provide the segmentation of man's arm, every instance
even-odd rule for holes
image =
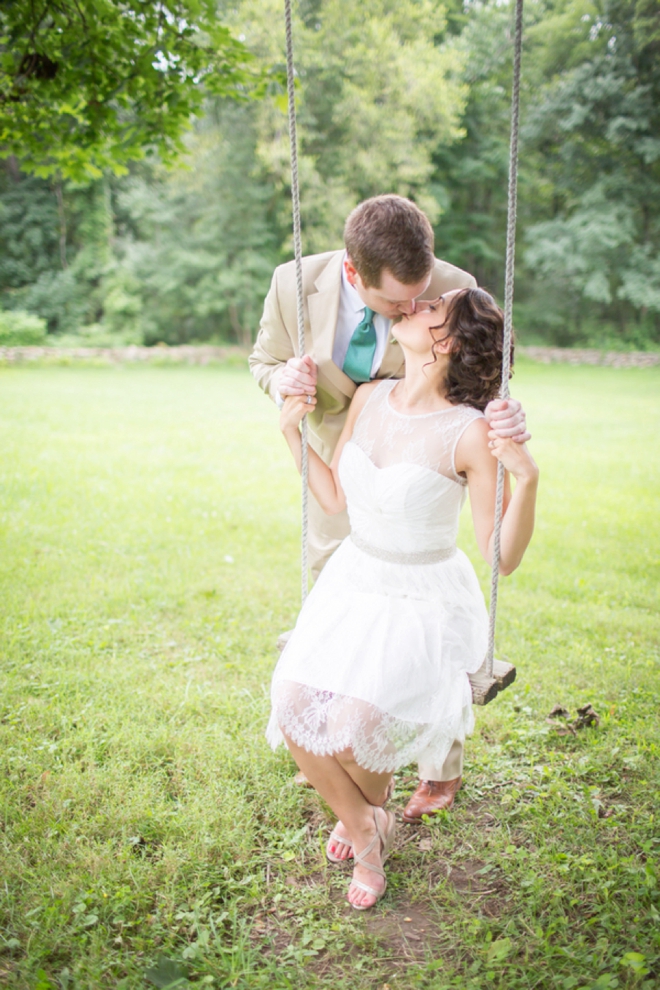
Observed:
[[[275,400],[278,389],[277,382],[278,372],[295,353],[292,340],[282,317],[278,296],[278,268],[273,275],[270,288],[265,300],[259,331],[253,350],[248,359],[250,370],[260,387]]]
[[[286,395],[305,394],[314,395],[316,390],[316,367],[311,357],[296,358],[292,338],[282,316],[278,295],[278,269],[276,269],[265,302],[258,335],[253,350],[248,359],[250,369],[260,387],[276,401]]]

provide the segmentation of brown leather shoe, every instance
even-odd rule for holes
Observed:
[[[404,810],[403,815],[403,821],[410,823],[417,823],[421,821],[423,815],[430,815],[441,810],[449,810],[453,805],[455,795],[462,783],[462,777],[444,781],[433,781],[421,780],[416,790]]]

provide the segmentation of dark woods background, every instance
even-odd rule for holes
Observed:
[[[143,343],[221,340],[248,345],[253,340],[273,267],[291,256],[287,132],[282,93],[273,86],[265,97],[237,103],[223,95],[206,95],[205,114],[197,113],[179,162],[167,168],[157,156],[129,165],[126,174],[73,179],[29,175],[15,156],[0,163],[0,306],[14,312],[13,339],[37,341],[44,330],[64,343]],[[507,3],[421,0],[303,0],[296,8],[304,251],[310,253],[340,247],[343,218],[361,198],[390,190],[416,199],[436,228],[437,254],[473,272],[479,281],[501,297],[505,232],[511,62],[511,8]],[[654,0],[527,0],[515,323],[522,341],[643,348],[660,345],[660,13]],[[232,7],[219,5],[218,17],[264,66],[281,64],[284,47],[281,0],[238,0]]]

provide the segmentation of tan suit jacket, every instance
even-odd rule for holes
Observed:
[[[305,349],[318,366],[317,407],[307,418],[312,444],[326,462],[330,462],[346,417],[347,410],[357,386],[332,360],[332,356],[340,298],[343,249],[303,258],[303,288],[305,331]],[[275,398],[275,390],[271,385],[275,371],[290,358],[298,355],[298,342],[295,263],[290,262],[276,268],[266,300],[259,332],[249,363],[253,375],[261,387]],[[421,298],[432,299],[451,289],[476,286],[476,282],[471,275],[446,262],[436,259],[430,286]],[[398,343],[390,337],[376,378],[400,378],[404,372],[404,361]]]
[[[318,368],[317,405],[308,418],[310,444],[326,463],[330,463],[345,421],[349,405],[357,386],[331,359],[338,316],[342,276],[343,249],[302,258],[305,335],[305,352],[313,358]],[[259,332],[248,365],[261,388],[275,398],[276,386],[273,375],[290,358],[298,355],[297,307],[295,265],[293,261],[276,268],[266,300]],[[331,517],[326,516],[310,497],[310,567],[316,576],[337,545],[350,532],[346,513]],[[476,281],[470,274],[446,262],[436,259],[429,287],[420,298],[433,299],[452,289],[476,286]],[[398,343],[390,337],[376,378],[401,378],[404,371],[404,360]]]

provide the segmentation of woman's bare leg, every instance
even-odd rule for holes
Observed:
[[[366,799],[371,805],[380,807],[384,805],[388,797],[388,790],[392,777],[392,772],[376,773],[366,770],[357,763],[351,748],[336,754],[337,760],[358,787]]]
[[[359,852],[365,849],[376,833],[373,807],[335,756],[317,756],[303,749],[285,737],[289,750],[300,769],[304,772],[312,786],[316,789],[347,829],[354,848]],[[352,877],[380,891],[384,886],[384,879],[367,868],[356,864]],[[361,907],[370,907],[376,902],[377,898],[351,884],[348,894],[348,902]],[[382,865],[379,843],[366,858],[375,865]],[[387,827],[387,817],[385,811],[377,810],[377,815],[382,816],[381,827]],[[376,794],[379,775],[372,775],[376,780],[368,789]]]
[[[392,773],[376,774],[366,770],[355,761],[352,750],[348,749],[336,755],[338,761],[361,791],[371,805],[382,807],[385,803],[388,797],[389,786],[392,779]],[[352,848],[349,831],[340,818],[334,829],[335,834],[339,837],[329,849],[335,859],[346,860],[352,856]],[[347,842],[341,842],[341,838],[345,838]]]

